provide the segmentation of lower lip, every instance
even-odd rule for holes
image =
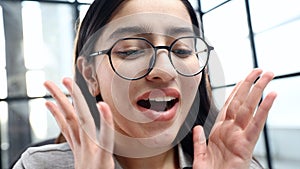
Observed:
[[[175,117],[177,110],[179,102],[177,102],[172,108],[166,111],[162,112],[158,112],[150,109],[146,109],[139,106],[139,108],[146,117],[154,121],[169,121],[173,119]]]

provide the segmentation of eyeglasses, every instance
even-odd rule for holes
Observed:
[[[207,65],[210,53],[214,48],[210,46],[200,37],[189,36],[179,38],[173,41],[170,46],[154,46],[151,42],[144,38],[124,38],[119,40],[114,43],[110,49],[98,51],[89,55],[89,57],[94,57],[99,55],[106,54],[109,58],[110,63],[112,68],[117,75],[127,80],[137,80],[142,78],[148,75],[154,67],[156,62],[157,56],[157,51],[160,49],[164,49],[168,51],[168,55],[170,62],[173,66],[177,73],[183,76],[190,77],[197,75],[202,72],[206,65]]]

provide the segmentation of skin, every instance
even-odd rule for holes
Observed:
[[[88,83],[91,93],[95,96],[100,93],[105,101],[97,103],[101,118],[100,135],[97,139],[97,132],[92,124],[92,118],[89,113],[83,113],[89,110],[77,85],[69,78],[64,78],[63,83],[71,95],[74,106],[59,88],[49,80],[43,83],[58,104],[46,101],[46,106],[52,113],[60,127],[74,154],[76,168],[101,168],[105,169],[114,168],[112,153],[114,149],[122,147],[118,142],[119,136],[114,132],[116,131],[122,135],[137,138],[149,138],[146,142],[142,139],[135,139],[137,147],[150,147],[149,151],[163,145],[170,143],[175,136],[182,123],[181,119],[185,117],[192,100],[188,100],[190,94],[195,93],[200,82],[201,75],[190,78],[183,77],[177,74],[167,58],[167,53],[164,49],[157,54],[159,59],[153,71],[145,78],[135,81],[127,81],[116,76],[110,66],[106,56],[96,61],[96,66],[90,66],[82,59],[78,59],[79,67]],[[248,169],[255,145],[266,120],[269,111],[276,97],[276,93],[272,92],[266,95],[256,111],[256,107],[261,98],[264,89],[274,76],[272,72],[264,72],[260,69],[255,69],[242,81],[233,90],[220,113],[209,137],[209,142],[207,146],[205,136],[201,126],[196,126],[193,130],[195,155],[193,168],[198,169],[212,168],[217,169]],[[175,89],[180,93],[181,97],[178,110],[174,119],[166,121],[153,121],[145,123],[138,123],[130,120],[120,113],[114,98],[114,91],[125,97],[121,101],[127,105],[134,105],[135,99],[142,93],[164,87]],[[111,21],[130,15],[142,12],[166,13],[184,20],[190,20],[188,13],[180,1],[161,1],[157,2],[141,0],[125,2],[112,17]],[[178,160],[173,148],[149,157],[135,158],[116,155],[120,164],[125,168],[178,168]],[[168,45],[169,39],[161,36],[154,36],[153,41],[156,45]],[[93,141],[99,139],[100,146]],[[130,108],[124,109],[134,113]],[[110,84],[123,84],[119,86]],[[138,118],[137,121],[145,119]],[[158,142],[163,138],[163,142]]]

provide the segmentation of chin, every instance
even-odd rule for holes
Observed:
[[[167,130],[161,133],[151,137],[145,138],[139,138],[138,141],[146,147],[151,148],[161,148],[170,147],[172,146],[176,136],[177,132],[176,132],[167,131],[172,129],[167,129]]]

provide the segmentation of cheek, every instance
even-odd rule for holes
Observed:
[[[95,65],[96,69],[97,78],[99,85],[100,93],[102,97],[105,101],[108,100],[109,100],[111,93],[110,95],[111,90],[112,78],[114,75],[114,73],[109,63],[108,58],[109,57],[103,56],[99,56],[96,61],[97,65]],[[104,57],[106,58],[103,58]]]
[[[199,86],[201,80],[202,74],[201,74],[199,75],[198,75],[192,78],[190,77],[183,77],[182,80],[181,86],[182,98],[185,100],[186,99],[190,100],[191,99],[193,100],[195,96]]]
[[[129,88],[131,81],[125,80],[120,77],[116,74],[114,72],[110,66],[109,64],[110,63],[106,64],[103,63],[98,66],[97,73],[98,80],[100,88],[100,92],[103,99],[110,107],[114,116],[115,120],[115,121],[119,121],[125,119],[123,118],[131,119],[130,115],[132,115],[132,113],[127,114],[129,111],[130,113],[133,107],[131,102],[130,104],[129,93],[130,93]]]
[[[198,91],[198,88],[200,83],[201,75],[199,75],[192,78],[190,77],[183,77],[181,80],[182,83],[181,84],[180,88],[182,96],[181,101],[182,99],[181,106],[181,111],[184,116],[183,118],[185,119],[185,118],[190,111],[190,110],[195,99],[196,95]]]

